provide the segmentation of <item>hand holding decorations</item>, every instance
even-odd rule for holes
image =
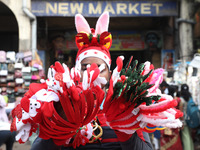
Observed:
[[[132,60],[130,60],[124,69],[121,70],[120,75],[114,78],[113,75],[110,81],[110,85],[104,105],[104,109],[103,110],[107,119],[107,123],[111,128],[115,130],[118,137],[122,140],[128,140],[124,137],[130,137],[136,130],[140,129],[147,132],[152,132],[159,128],[158,126],[163,126],[173,128],[181,127],[183,125],[178,118],[184,114],[178,110],[173,108],[178,104],[174,101],[172,97],[168,95],[162,94],[158,88],[163,79],[163,69],[158,69],[154,70],[154,67],[148,62],[141,64],[137,69],[137,61],[133,61],[133,66],[130,66]],[[150,130],[149,127],[154,127],[154,130]],[[118,81],[114,84],[113,79]],[[117,62],[117,69],[120,64]]]
[[[11,131],[18,131],[17,140],[24,143],[32,133],[39,127],[39,137],[45,139],[52,139],[55,144],[60,145],[77,147],[87,143],[91,143],[98,139],[102,134],[102,128],[97,124],[96,117],[105,95],[102,85],[107,83],[106,78],[100,76],[101,72],[106,68],[109,72],[111,61],[109,50],[112,43],[111,35],[108,31],[109,16],[108,12],[104,12],[99,18],[96,25],[96,30],[90,29],[89,25],[83,16],[79,14],[75,16],[76,28],[78,33],[76,37],[76,43],[79,50],[77,54],[76,63],[75,67],[70,70],[65,64],[61,64],[57,62],[49,68],[48,75],[48,79],[44,80],[40,83],[32,83],[28,91],[22,99],[20,104],[12,111],[13,121],[11,127]],[[114,70],[111,76],[109,87],[103,107],[103,111],[107,120],[107,124],[115,131],[120,141],[125,137],[128,138],[138,129],[149,132],[154,132],[148,128],[153,127],[155,131],[160,126],[164,126],[176,128],[182,126],[178,118],[183,114],[174,108],[176,104],[172,97],[162,94],[158,88],[162,80],[163,69],[156,69],[148,62],[141,64],[137,68],[137,60],[131,65],[131,59],[123,69],[123,62],[124,56],[119,56],[116,61],[117,66]],[[96,63],[87,64],[85,71],[81,70],[82,61],[88,57],[96,57],[104,61],[104,64],[98,66]],[[100,129],[100,132],[97,136],[93,130]],[[83,72],[81,77],[81,71]]]

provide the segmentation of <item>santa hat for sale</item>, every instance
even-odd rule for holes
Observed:
[[[81,61],[86,58],[89,57],[96,57],[101,59],[104,60],[110,70],[111,60],[111,58],[109,50],[112,44],[112,37],[110,33],[108,32],[109,18],[109,14],[108,12],[104,12],[99,18],[96,24],[96,25],[95,29],[91,28],[86,20],[81,14],[77,14],[75,17],[75,21],[76,29],[78,33],[76,36],[76,44],[78,48],[78,50],[76,58],[76,68],[80,70],[81,68]]]

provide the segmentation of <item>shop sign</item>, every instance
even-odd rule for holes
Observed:
[[[119,50],[144,50],[145,48],[145,44],[142,34],[138,32],[126,32],[120,31],[122,32],[112,32],[112,35],[114,35],[112,41],[112,45],[110,49],[111,50],[116,50],[114,51]]]
[[[32,0],[32,11],[34,15],[39,16],[73,16],[78,13],[82,14],[86,17],[98,17],[102,12],[107,11],[109,12],[110,16],[117,17],[122,16],[126,17],[131,16],[163,16],[177,16],[178,12],[177,10],[178,6],[176,1],[165,1],[157,0],[135,1],[69,1],[65,0],[59,1],[54,0],[48,1],[49,0],[38,1]]]

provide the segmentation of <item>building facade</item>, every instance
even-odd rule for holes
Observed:
[[[33,52],[36,50],[44,52],[46,65],[48,68],[48,57],[50,49],[50,45],[49,40],[54,33],[63,33],[65,40],[63,51],[69,60],[69,55],[76,53],[76,47],[74,41],[74,37],[76,33],[74,23],[74,18],[75,14],[80,13],[84,15],[90,24],[94,29],[97,19],[103,11],[109,11],[111,17],[110,22],[109,30],[112,34],[113,38],[113,44],[110,50],[114,60],[119,55],[125,55],[127,61],[132,54],[136,60],[137,59],[141,62],[148,60],[152,62],[157,67],[162,67],[166,68],[170,67],[171,63],[174,63],[178,53],[176,40],[177,36],[175,21],[179,14],[179,2],[172,0],[155,0],[141,1],[137,0],[133,1],[110,1],[101,0],[97,1],[88,1],[84,0],[78,1],[61,0],[63,1],[49,0],[17,0],[17,4],[15,0],[1,0],[0,7],[4,7],[1,17],[5,19],[5,23],[8,17],[14,20],[12,25],[8,22],[1,28],[1,32],[10,31],[11,37],[6,40],[11,43],[15,41],[13,47],[8,47],[6,50],[6,45],[1,48],[8,51],[13,50],[17,52],[29,50]],[[6,12],[7,16],[2,14]]]

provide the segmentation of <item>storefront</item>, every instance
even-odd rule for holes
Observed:
[[[175,39],[174,21],[178,13],[178,4],[175,0],[170,0],[122,1],[74,1],[64,0],[60,1],[52,0],[22,0],[17,6],[13,0],[1,0],[0,4],[1,20],[4,20],[1,24],[0,37],[1,40],[0,49],[5,52],[0,56],[6,56],[1,61],[0,78],[1,90],[6,95],[10,92],[10,97],[15,93],[19,94],[8,99],[13,101],[22,94],[23,94],[30,83],[39,81],[41,72],[44,70],[46,75],[48,67],[51,66],[50,59],[57,55],[52,54],[52,39],[57,36],[64,38],[64,41],[57,41],[63,47],[58,50],[58,58],[65,62],[69,66],[73,66],[74,61],[76,54],[77,48],[75,44],[75,37],[76,33],[74,21],[75,14],[79,13],[83,14],[89,23],[91,28],[95,28],[96,22],[101,13],[105,11],[109,11],[110,17],[109,32],[111,32],[113,41],[110,51],[113,62],[111,68],[112,70],[115,66],[115,59],[120,55],[125,55],[125,63],[127,62],[131,55],[141,63],[148,60],[154,64],[155,68],[162,67],[169,67],[175,62],[176,48],[174,43]],[[16,64],[21,63],[15,58],[20,58],[24,64],[22,68],[17,67],[10,71]],[[41,58],[33,57],[36,50]],[[30,66],[28,62],[33,62]]]
[[[36,0],[32,0],[32,13],[37,17],[38,25],[38,50],[44,50],[46,55],[48,55],[51,48],[49,41],[53,34],[58,33],[63,33],[65,40],[63,51],[66,56],[64,59],[73,62],[76,52],[75,38],[76,32],[74,22],[74,18],[75,14],[80,13],[84,15],[92,28],[95,28],[95,26],[97,19],[103,11],[108,11],[111,17],[110,20],[109,30],[112,34],[113,42],[111,49],[110,49],[113,60],[119,55],[124,55],[127,61],[132,54],[139,62],[143,62],[147,60],[151,61],[156,67],[160,67],[164,64],[161,59],[161,54],[163,50],[170,50],[175,54],[174,40],[175,36],[174,29],[174,20],[178,13],[178,2],[169,0],[137,1],[72,1],[74,2],[66,0],[62,1],[45,0],[41,1]],[[115,65],[115,61],[113,61],[113,68]],[[176,59],[174,54],[173,58],[172,60]],[[72,59],[68,58],[72,55]],[[44,62],[48,62],[48,60]]]

